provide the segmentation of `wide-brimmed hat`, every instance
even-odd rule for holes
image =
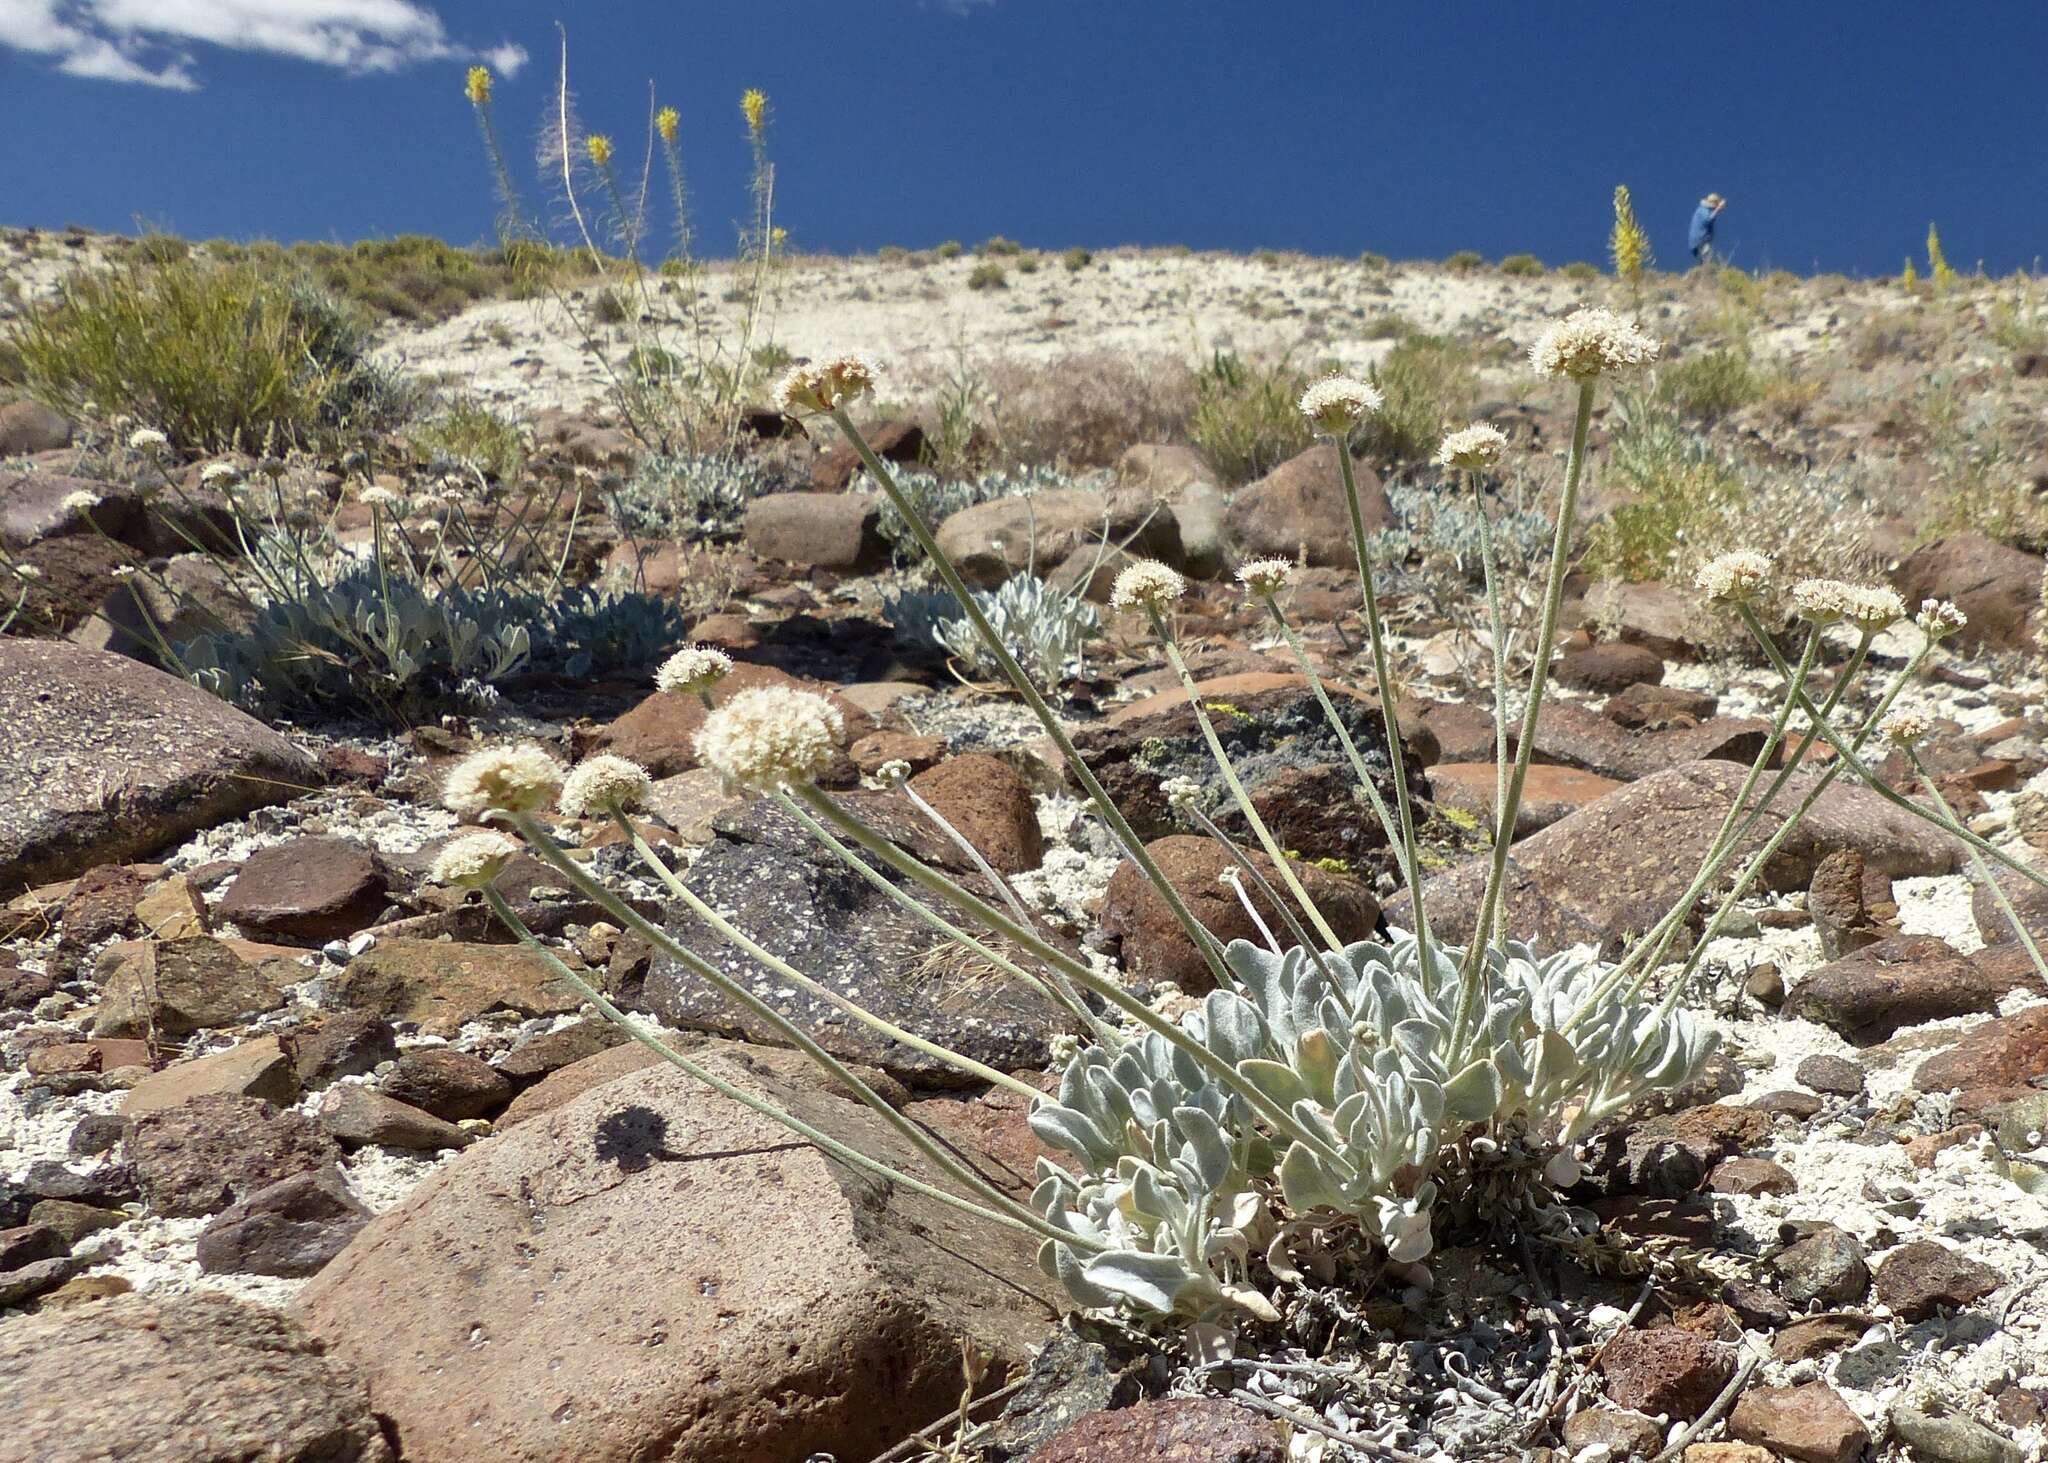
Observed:
[[[1703,201],[1709,207],[1722,207],[1725,203],[1724,197],[1716,192],[1707,194]]]

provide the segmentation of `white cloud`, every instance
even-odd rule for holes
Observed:
[[[354,72],[387,72],[423,62],[486,60],[503,76],[514,75],[528,60],[525,49],[507,41],[484,49],[451,40],[435,10],[413,0],[0,0],[0,46],[53,60],[60,71],[82,77],[187,90],[198,87],[194,47],[208,46],[289,58]]]

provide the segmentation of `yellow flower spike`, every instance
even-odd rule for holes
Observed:
[[[788,229],[779,226],[771,229],[769,240],[769,247],[772,252],[780,252],[785,248],[788,238]]]
[[[474,106],[481,107],[488,105],[492,98],[493,78],[488,68],[480,65],[468,69],[465,87],[467,97]]]
[[[671,106],[661,108],[656,117],[656,128],[662,140],[667,143],[675,143],[678,134],[680,117],[677,110]]]
[[[768,101],[766,93],[757,88],[749,88],[742,95],[740,106],[750,133],[758,136],[764,129]]]
[[[585,149],[591,162],[599,168],[607,167],[613,155],[613,146],[609,138],[602,134],[590,134],[585,141]]]

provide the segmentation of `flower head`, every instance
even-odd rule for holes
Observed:
[[[1638,367],[1656,359],[1660,343],[1608,309],[1593,307],[1583,308],[1546,328],[1528,352],[1532,367],[1541,374],[1587,381],[1604,373]]]
[[[538,811],[551,803],[562,776],[554,760],[538,745],[523,744],[511,747],[487,749],[470,755],[451,770],[444,785],[443,804],[459,814],[475,817],[494,811],[522,813]]]
[[[615,755],[601,754],[579,764],[563,781],[559,801],[560,811],[567,817],[582,818],[610,815],[615,812],[627,812],[644,805],[651,783],[649,772],[632,761]]]
[[[1488,423],[1474,423],[1466,428],[1446,434],[1435,457],[1435,463],[1445,468],[1478,471],[1494,466],[1501,460],[1507,445],[1506,435]]]
[[[787,415],[800,416],[832,411],[871,392],[879,374],[878,369],[862,355],[851,353],[816,364],[798,365],[786,373],[778,387],[777,396],[781,408]]]
[[[1368,383],[1340,375],[1332,375],[1312,383],[1299,399],[1299,410],[1317,432],[1330,437],[1345,437],[1370,413],[1379,409],[1383,399],[1380,392]]]
[[[469,101],[476,107],[486,106],[492,100],[493,76],[487,67],[478,65],[468,69],[465,85],[465,91]]]
[[[1887,715],[1879,724],[1879,731],[1891,745],[1902,748],[1909,747],[1924,739],[1931,729],[1931,721],[1923,712],[1902,707]]]
[[[22,563],[16,563],[10,567],[14,575],[23,580],[31,581],[43,579],[43,572],[39,567],[32,564]]]
[[[768,100],[766,93],[757,88],[749,88],[743,92],[740,102],[740,107],[749,132],[758,137],[764,130]]]
[[[1800,616],[1820,625],[1844,620],[1868,634],[1874,634],[1906,615],[1906,606],[1897,593],[1885,587],[1856,585],[1844,581],[1814,578],[1801,581],[1792,587],[1793,602]]]
[[[1252,594],[1263,597],[1274,595],[1291,580],[1295,567],[1290,560],[1275,557],[1251,561],[1239,567],[1235,574],[1242,585]]]
[[[1161,780],[1160,790],[1172,810],[1179,812],[1193,806],[1200,796],[1202,789],[1199,780],[1185,776],[1176,776]]]
[[[672,144],[676,141],[679,130],[679,112],[672,106],[665,106],[658,111],[656,118],[656,128],[663,142]]]
[[[1966,614],[1951,601],[1930,599],[1923,600],[1914,622],[1931,639],[1941,639],[1959,632],[1968,622]]]
[[[199,482],[205,486],[220,486],[240,481],[242,477],[241,469],[233,463],[225,461],[215,461],[202,468],[199,475]]]
[[[1764,555],[1751,551],[1738,551],[1720,555],[1703,565],[1697,573],[1696,582],[1711,600],[1742,604],[1752,599],[1762,590],[1771,573],[1771,563]]]
[[[133,577],[139,572],[138,567],[132,564],[124,563],[114,566],[109,572],[111,577],[118,581],[124,581]]]
[[[1162,614],[1185,594],[1186,584],[1181,575],[1157,561],[1142,560],[1133,563],[1120,572],[1113,583],[1109,603],[1114,610],[1140,609]]]
[[[674,694],[702,694],[731,674],[733,667],[731,659],[721,651],[689,644],[674,652],[656,672],[655,681],[658,691]]]
[[[86,490],[77,490],[67,494],[61,501],[61,507],[67,513],[89,514],[101,501],[98,495]]]
[[[741,691],[712,713],[695,737],[695,748],[700,760],[731,786],[762,790],[812,782],[830,766],[843,732],[843,718],[831,702],[819,694],[773,685]]]
[[[590,134],[585,140],[585,150],[591,162],[599,168],[605,168],[610,164],[613,154],[613,145],[610,139],[603,134]]]
[[[480,889],[492,882],[521,851],[521,845],[505,835],[494,831],[480,831],[457,837],[442,848],[431,865],[430,876],[435,883]]]
[[[886,786],[895,786],[907,781],[911,774],[911,766],[909,762],[901,758],[885,760],[875,771],[874,776],[877,782]]]
[[[131,450],[152,454],[163,450],[169,446],[169,439],[163,432],[149,428],[138,428],[127,437],[127,444]]]
[[[402,502],[400,495],[392,490],[381,486],[372,486],[362,491],[359,498],[363,504],[376,508],[396,506]]]

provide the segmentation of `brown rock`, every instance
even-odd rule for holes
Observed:
[[[1617,780],[1573,768],[1549,765],[1533,765],[1528,769],[1513,836],[1518,839],[1545,828],[1624,785]],[[1432,797],[1439,805],[1470,813],[1489,823],[1493,818],[1497,782],[1495,764],[1488,762],[1438,763],[1426,769]]]
[[[566,1105],[587,1091],[664,1060],[656,1053],[639,1042],[628,1042],[555,1070],[518,1095],[494,1123],[494,1132],[500,1133]],[[694,1033],[678,1033],[667,1038],[671,1047],[687,1052],[703,1045],[709,1039]]]
[[[387,1096],[449,1122],[492,1115],[511,1101],[515,1090],[512,1081],[479,1058],[448,1046],[413,1047],[398,1056],[394,1069],[380,1080],[377,1089]]]
[[[431,1151],[466,1147],[473,1136],[459,1127],[368,1087],[343,1083],[330,1088],[321,1101],[318,1114],[321,1126],[348,1150],[370,1144],[406,1150]]]
[[[1008,763],[987,753],[965,753],[916,775],[909,785],[937,811],[1000,873],[1013,874],[1038,868],[1044,853],[1043,837],[1029,783]]]
[[[919,465],[924,457],[926,442],[923,430],[914,422],[890,420],[863,427],[863,436],[876,456],[886,463],[913,466]],[[860,458],[852,443],[842,441],[817,456],[812,465],[812,484],[821,493],[842,493],[863,470]]]
[[[773,494],[755,499],[748,507],[743,528],[748,548],[757,558],[863,574],[887,564],[891,548],[879,530],[881,499],[877,495],[819,492]]]
[[[92,1030],[103,1036],[152,1036],[159,1039],[178,1039],[197,1030],[224,1027],[279,1006],[285,988],[306,979],[309,972],[293,962],[273,957],[250,960],[226,942],[207,937],[158,942],[144,940],[117,944],[102,957],[98,974],[104,988]]]
[[[116,1458],[143,1463],[189,1463],[193,1460],[261,1459],[266,1463],[389,1463],[395,1456],[369,1406],[364,1382],[355,1368],[329,1355],[283,1313],[201,1291],[162,1301],[146,1295],[118,1295],[98,1303],[19,1318],[0,1330],[0,1391],[10,1398],[8,1426],[0,1438],[0,1459],[15,1463],[37,1460]]]
[[[554,1071],[626,1042],[628,1038],[617,1026],[599,1017],[592,1017],[524,1039],[497,1061],[497,1071],[514,1083],[523,1084],[537,1081]]]
[[[1617,1406],[1687,1420],[1698,1417],[1733,1377],[1737,1360],[1733,1349],[1696,1333],[1672,1327],[1625,1331],[1611,1342],[1600,1359],[1600,1368],[1607,1380],[1607,1395]]]
[[[0,405],[0,458],[27,456],[69,447],[73,434],[72,424],[63,414],[39,402],[23,399]]]
[[[946,755],[946,745],[942,738],[895,731],[884,730],[869,734],[849,749],[849,757],[864,775],[873,775],[890,762],[903,762],[916,774],[938,764]]]
[[[1573,1457],[1588,1448],[1604,1444],[1609,1459],[1648,1458],[1659,1452],[1664,1444],[1663,1430],[1655,1420],[1639,1412],[1605,1408],[1585,1408],[1566,1419],[1561,1430],[1562,1440]]]
[[[1289,1453],[1274,1422],[1247,1409],[1217,1398],[1173,1398],[1143,1401],[1122,1410],[1091,1412],[1078,1417],[1031,1454],[1033,1463],[1283,1463]]]
[[[1666,661],[1692,660],[1720,638],[1696,593],[1673,584],[1603,581],[1591,587],[1584,601],[1585,626],[1612,628],[1620,641],[1650,650]]]
[[[1792,1388],[1750,1387],[1737,1401],[1727,1423],[1734,1438],[1768,1448],[1798,1463],[1854,1463],[1870,1441],[1866,1428],[1841,1398],[1826,1382],[1816,1381]]]
[[[637,762],[657,778],[668,778],[699,766],[693,742],[708,713],[698,699],[657,692],[595,734],[590,750],[615,753]],[[719,688],[720,701],[746,689],[777,686],[829,694],[829,688],[764,665],[740,662]],[[870,717],[835,695],[829,696],[843,718],[847,744],[860,739],[874,729]]]
[[[219,1214],[198,1237],[195,1254],[202,1272],[298,1277],[312,1275],[335,1257],[371,1217],[349,1190],[337,1169],[329,1168],[291,1176],[261,1190]]]
[[[2035,648],[2043,567],[2042,557],[1997,543],[1978,534],[1961,534],[1934,540],[1908,555],[1893,574],[1894,585],[1911,606],[1926,598],[1951,599],[1968,615],[1968,623],[1954,641],[1965,649],[2026,650]]]
[[[120,1111],[130,1117],[177,1106],[197,1096],[219,1095],[249,1097],[284,1105],[293,1102],[300,1092],[292,1057],[275,1035],[265,1035],[189,1060],[176,1063],[145,1078],[127,1093]]]
[[[1720,1161],[1708,1176],[1707,1187],[1712,1192],[1751,1196],[1788,1194],[1796,1191],[1798,1186],[1795,1177],[1782,1166],[1770,1160],[1755,1157],[1735,1156]]]
[[[1914,1086],[1922,1092],[1943,1092],[1957,1089],[1991,1087],[2021,1087],[2048,1072],[2048,1007],[2033,1007],[2010,1016],[1998,1017],[1967,1029],[1955,1044],[1922,1062],[1914,1074]]]
[[[1326,442],[1310,447],[1237,492],[1226,511],[1225,526],[1245,558],[1274,555],[1296,560],[1305,549],[1310,566],[1345,566],[1355,564],[1351,525],[1336,448]],[[1377,474],[1363,462],[1353,463],[1364,529],[1369,534],[1392,525],[1392,510]]]
[[[247,931],[313,945],[347,937],[370,925],[385,907],[384,878],[370,849],[352,839],[304,836],[257,851],[246,860],[217,908],[220,916]]]
[[[1217,485],[1217,475],[1195,449],[1179,444],[1135,444],[1125,449],[1115,466],[1121,486],[1146,489],[1162,494],[1171,494],[1191,483]]]
[[[488,1011],[508,1009],[527,1016],[563,1014],[580,1008],[580,997],[554,980],[544,962],[517,946],[468,944],[426,940],[384,939],[350,961],[335,985],[338,1003],[352,1011],[421,1024],[445,1035]]]
[[[110,861],[133,858],[255,807],[281,801],[318,782],[314,762],[277,733],[197,687],[123,657],[46,641],[0,639],[0,721],[9,731],[0,745],[0,893]]]
[[[1203,993],[1214,984],[1208,966],[1181,930],[1165,902],[1135,865],[1127,859],[1110,878],[1102,920],[1104,933],[1121,941],[1125,971],[1142,980],[1170,982],[1191,993]],[[1261,941],[1257,928],[1234,893],[1219,882],[1226,868],[1235,866],[1227,853],[1211,838],[1192,835],[1173,835],[1148,843],[1145,848],[1200,924],[1226,943],[1238,939]],[[1294,872],[1340,938],[1346,941],[1369,938],[1379,919],[1378,903],[1360,881],[1306,864],[1295,864]],[[1244,886],[1261,916],[1283,941],[1289,939],[1276,908],[1248,879]],[[1249,856],[1275,890],[1283,887],[1272,862],[1261,852]]]
[[[1610,696],[1603,708],[1603,715],[1620,725],[1632,729],[1662,729],[1674,726],[1696,725],[1713,717],[1718,709],[1718,698],[1708,693],[1687,690],[1672,686],[1636,683]]]
[[[1783,1008],[1784,1014],[1824,1024],[1854,1042],[1866,1045],[1884,1040],[1900,1028],[1954,1016],[1995,1011],[2001,994],[1987,977],[1987,967],[1960,954],[1936,936],[1892,935],[1812,970],[1791,992]]]
[[[399,1059],[394,1029],[382,1018],[362,1013],[338,1013],[314,1026],[301,1029],[294,1034],[294,1065],[302,1088],[316,1089],[342,1076],[368,1074],[384,1062]]]
[[[374,1402],[414,1458],[575,1458],[590,1463],[646,1458],[653,1438],[671,1463],[803,1458],[816,1450],[865,1459],[958,1405],[961,1338],[993,1353],[992,1386],[1041,1339],[1054,1313],[1029,1240],[1013,1239],[932,1202],[838,1167],[779,1127],[663,1065],[603,1085],[440,1166],[399,1207],[381,1216],[301,1293],[295,1311],[338,1353],[366,1369]],[[723,1044],[701,1059],[865,1154],[920,1172],[915,1154],[865,1109],[822,1087],[802,1057]]]
[[[1553,666],[1553,676],[1557,683],[1568,688],[1596,693],[1614,693],[1637,684],[1655,685],[1663,680],[1664,659],[1644,647],[1621,642],[1607,642],[1566,649]]]
[[[150,1208],[164,1217],[183,1218],[212,1214],[283,1178],[339,1161],[342,1153],[311,1119],[251,1097],[217,1095],[194,1098],[178,1106],[140,1115],[129,1122],[124,1149]]]
[[[1816,1053],[1803,1059],[1795,1070],[1795,1079],[1810,1090],[1829,1095],[1852,1097],[1860,1096],[1866,1088],[1863,1069],[1853,1060],[1833,1054]]]
[[[1944,1309],[1953,1310],[1986,1296],[2003,1284],[2005,1277],[1995,1270],[1933,1240],[1915,1240],[1892,1250],[1878,1265],[1875,1278],[1877,1298],[1907,1323],[1919,1322]]]
[[[988,589],[1036,565],[1040,573],[1085,549],[1111,545],[1131,554],[1179,566],[1183,559],[1178,524],[1171,512],[1163,511],[1147,491],[1121,491],[1109,496],[1087,489],[1059,489],[997,499],[968,507],[949,515],[935,532],[938,543],[970,585]]]
[[[1809,886],[1807,908],[1821,943],[1823,959],[1833,961],[1897,932],[1895,922],[1887,926],[1873,914],[1866,892],[1866,863],[1860,851],[1842,850],[1827,855],[1818,865]]]

